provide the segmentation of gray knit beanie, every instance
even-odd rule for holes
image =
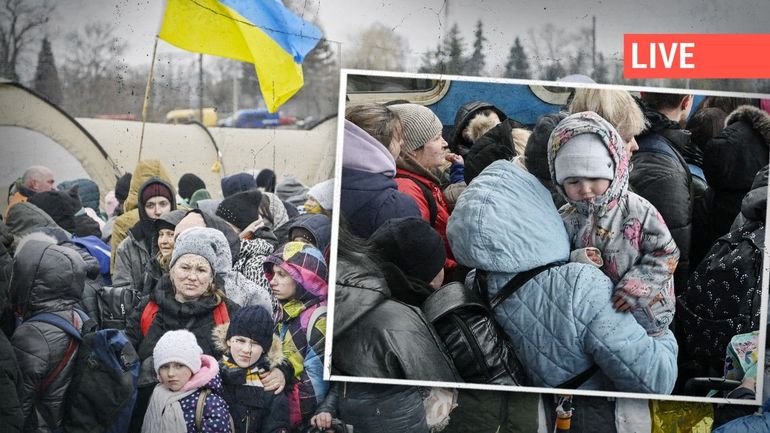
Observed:
[[[404,143],[401,148],[411,151],[419,149],[438,134],[441,134],[443,128],[440,120],[430,109],[424,106],[416,104],[398,104],[387,107],[399,115],[404,131]]]
[[[175,241],[170,266],[173,267],[178,259],[185,254],[191,254],[198,255],[205,258],[209,263],[214,274],[223,271],[217,266],[220,262],[219,256],[223,262],[231,262],[232,258],[229,245],[227,240],[222,232],[213,228],[193,227],[182,232]]]

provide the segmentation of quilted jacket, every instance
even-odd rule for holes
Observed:
[[[672,392],[677,374],[677,344],[670,330],[657,338],[650,338],[630,314],[616,312],[609,301],[614,285],[601,271],[589,265],[570,263],[551,268],[527,282],[495,310],[495,316],[509,337],[533,386],[553,387],[572,378],[596,364],[601,370],[582,385],[580,389],[609,390],[663,394]],[[507,161],[497,161],[492,164],[469,185],[450,218],[447,232],[457,259],[462,264],[487,271],[489,296],[495,296],[506,283],[519,273],[545,264],[565,262],[569,255],[569,243],[565,229],[548,192],[535,177]]]

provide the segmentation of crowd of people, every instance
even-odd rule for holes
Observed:
[[[222,198],[214,196],[199,177],[189,172],[173,184],[160,160],[144,160],[116,181],[115,190],[106,193],[102,210],[97,184],[86,178],[56,184],[53,170],[40,166],[29,167],[13,186],[2,225],[2,264],[0,284],[3,336],[0,424],[2,431],[82,431],[71,427],[84,418],[100,419],[98,399],[89,407],[78,407],[74,395],[88,392],[84,369],[93,368],[95,361],[84,355],[97,353],[97,344],[89,339],[93,329],[117,328],[132,350],[122,352],[120,360],[136,359],[136,374],[127,386],[134,391],[119,407],[124,410],[109,420],[116,431],[155,432],[304,432],[330,389],[323,377],[333,181],[325,181],[308,188],[291,175],[278,180],[272,170],[228,175],[221,180]],[[120,393],[121,382],[102,382],[99,392],[106,400]]]
[[[143,160],[102,197],[95,182],[85,178],[56,183],[54,171],[44,166],[29,167],[12,186],[0,230],[0,358],[0,423],[3,431],[58,431],[89,412],[69,402],[91,358],[80,356],[93,329],[118,328],[137,364],[132,396],[122,405],[126,432],[302,432],[351,426],[355,432],[530,431],[555,422],[554,402],[546,396],[323,380],[332,212],[339,212],[339,229],[331,371],[333,375],[426,381],[482,383],[659,394],[688,393],[687,378],[723,375],[725,346],[733,335],[758,329],[758,304],[742,316],[747,324],[708,330],[709,317],[735,307],[730,301],[760,287],[748,275],[716,284],[735,288],[717,296],[710,263],[728,258],[751,269],[756,257],[719,254],[721,242],[764,239],[770,135],[770,115],[752,100],[708,97],[694,110],[692,95],[644,93],[638,98],[622,90],[576,89],[562,111],[542,115],[534,125],[522,125],[491,104],[476,100],[459,108],[451,134],[431,109],[411,102],[348,104],[345,112],[339,209],[334,208],[333,178],[308,188],[288,174],[279,181],[270,169],[222,177],[220,197],[192,172],[173,182],[161,161]],[[577,406],[591,407],[592,421],[576,421],[588,431],[614,431],[615,422],[639,407],[598,398],[574,398]],[[746,374],[728,396],[754,398],[754,376]],[[718,359],[703,355],[700,333],[721,344]],[[437,320],[450,313],[454,323],[439,326]],[[741,415],[737,412],[721,416],[720,423]]]

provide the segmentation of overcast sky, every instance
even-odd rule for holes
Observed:
[[[447,24],[458,23],[469,50],[475,24],[478,19],[483,21],[489,49],[487,64],[504,63],[510,46],[517,35],[526,41],[528,30],[550,22],[566,33],[591,25],[591,17],[595,15],[597,23],[597,49],[610,58],[622,56],[622,38],[624,33],[766,33],[770,10],[770,0],[726,1],[700,0],[673,0],[666,2],[655,0],[551,0],[527,1],[505,0],[298,0],[307,6],[305,16],[318,16],[328,39],[345,44],[350,43],[356,32],[378,21],[408,39],[411,52],[410,65],[416,65],[423,51],[434,48],[447,29]],[[110,21],[116,25],[119,35],[130,42],[126,60],[131,64],[149,63],[153,40],[162,18],[163,2],[159,0],[59,0],[57,4],[58,11],[49,32],[58,53],[64,48],[62,36],[92,21]],[[160,41],[160,53],[181,51]],[[449,9],[448,21],[445,15],[447,4]],[[500,58],[494,58],[492,53],[499,53]]]

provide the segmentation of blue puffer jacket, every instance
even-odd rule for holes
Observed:
[[[614,285],[601,271],[589,265],[570,263],[552,268],[538,275],[523,286],[496,309],[496,318],[509,336],[533,386],[552,387],[567,381],[596,364],[602,370],[582,385],[581,389],[608,390],[662,394],[671,393],[677,376],[677,344],[670,330],[658,338],[651,338],[630,314],[616,312],[609,301]],[[471,183],[460,198],[449,221],[447,233],[457,260],[462,264],[489,272],[488,284],[489,296],[495,296],[503,286],[517,274],[545,264],[568,261],[569,243],[566,232],[549,193],[535,177],[507,161],[497,161],[492,164]]]

